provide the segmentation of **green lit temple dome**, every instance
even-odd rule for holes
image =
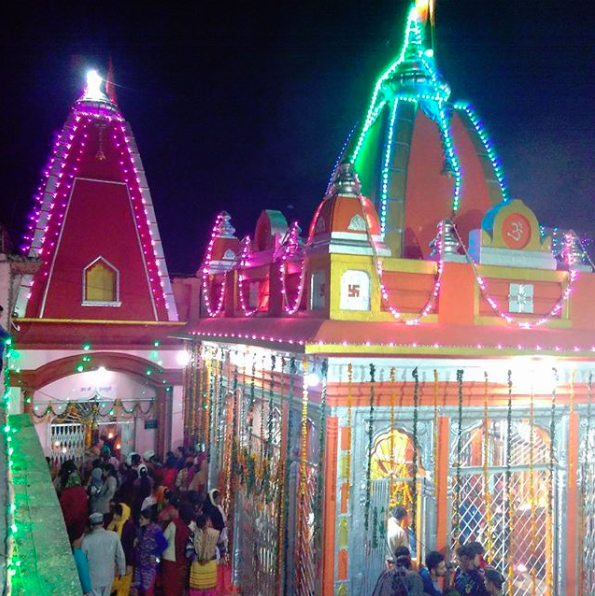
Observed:
[[[376,82],[368,111],[347,151],[347,157],[353,163],[362,183],[362,194],[371,198],[379,214],[386,243],[394,256],[417,258],[428,256],[438,221],[453,217],[463,238],[467,238],[469,231],[480,227],[482,217],[490,207],[509,198],[495,154],[479,120],[469,105],[451,102],[449,87],[436,70],[433,51],[427,44],[428,30],[416,7],[412,6],[409,12],[401,53]]]

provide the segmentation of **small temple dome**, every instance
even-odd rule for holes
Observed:
[[[221,223],[217,236],[213,243],[211,257],[213,262],[225,262],[232,266],[235,263],[241,252],[241,245],[240,241],[235,235],[235,230],[231,224],[231,217],[227,212],[223,212]]]
[[[374,236],[380,236],[380,222],[376,211],[371,201],[361,195],[361,185],[353,167],[352,163],[344,163],[338,167],[328,192],[316,211],[310,226],[309,240],[312,240],[319,236],[337,233],[360,234],[364,240],[369,232]]]

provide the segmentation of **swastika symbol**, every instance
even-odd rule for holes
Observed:
[[[360,285],[358,284],[349,284],[348,287],[348,297],[351,298],[359,298],[360,294]]]

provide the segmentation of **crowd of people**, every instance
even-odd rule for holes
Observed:
[[[408,530],[408,513],[404,507],[397,506],[392,512],[387,524],[387,543],[389,554],[386,567],[378,579],[372,596],[502,596],[506,580],[499,571],[489,565],[484,558],[485,550],[479,542],[473,541],[457,546],[456,553],[458,567],[454,570],[442,553],[435,551],[428,552],[425,557],[425,565],[419,565],[417,570],[414,569],[410,547],[410,534]]]
[[[53,475],[53,482],[59,498],[83,593],[87,596],[215,596],[225,593],[227,540],[226,514],[220,504],[220,495],[216,489],[208,490],[206,454],[188,454],[184,448],[168,453],[163,463],[152,451],[131,454],[123,461],[116,457],[106,439],[98,456],[80,467],[72,460],[65,461]]]

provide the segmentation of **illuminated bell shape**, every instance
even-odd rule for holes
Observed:
[[[101,86],[102,80],[100,76],[96,70],[92,70],[87,73],[87,84],[83,98],[84,100],[99,101],[106,101],[107,97],[101,90]]]

